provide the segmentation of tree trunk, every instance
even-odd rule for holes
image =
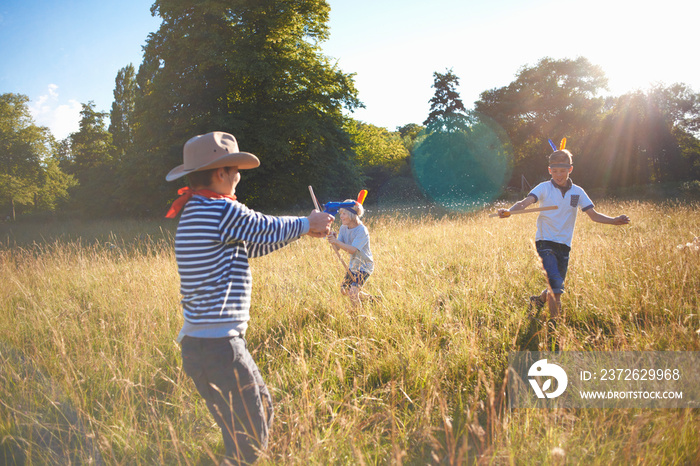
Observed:
[[[15,207],[14,200],[15,199],[11,198],[12,217],[12,219],[13,223],[16,219]]]

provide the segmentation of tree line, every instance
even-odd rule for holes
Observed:
[[[362,106],[351,74],[341,71],[336,63],[322,53],[320,44],[328,38],[329,7],[325,1],[301,0],[294,2],[280,0],[187,2],[181,0],[155,1],[151,12],[163,18],[159,30],[149,35],[138,71],[131,63],[119,71],[115,79],[114,100],[110,113],[96,110],[93,102],[83,103],[78,131],[57,142],[46,128],[36,126],[30,117],[26,95],[0,94],[0,207],[3,217],[22,213],[58,211],[91,216],[162,216],[181,185],[165,182],[164,175],[182,161],[182,146],[189,137],[218,129],[235,134],[242,149],[257,154],[264,164],[246,174],[237,195],[252,208],[310,207],[306,186],[313,185],[320,199],[345,198],[365,187],[374,193],[416,189],[411,165],[417,143],[455,119],[463,126],[473,125],[475,115],[484,115],[500,127],[512,152],[510,185],[520,186],[522,177],[535,182],[546,172],[547,139],[567,138],[575,157],[576,180],[588,186],[630,186],[659,181],[700,180],[700,96],[684,84],[661,86],[616,97],[600,97],[607,84],[604,72],[584,58],[555,60],[545,57],[533,66],[524,66],[508,86],[484,91],[471,110],[463,106],[456,88],[459,80],[452,71],[435,72],[430,114],[423,124],[409,123],[393,131],[353,119],[350,112]]]

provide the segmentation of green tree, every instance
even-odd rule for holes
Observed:
[[[690,133],[696,133],[700,132],[700,94],[696,93],[688,85],[681,83],[676,83],[669,86],[657,85],[652,88],[648,93],[649,97],[667,118],[670,124],[675,128],[679,128]]]
[[[504,131],[488,117],[465,109],[457,90],[459,79],[450,69],[443,73],[434,72],[434,84],[435,94],[431,101],[430,114],[424,123],[426,130],[412,137],[411,162],[412,173],[424,196],[448,209],[461,210],[470,210],[492,200],[500,191],[505,180],[510,175],[511,147],[506,142]],[[408,127],[404,129],[409,135],[418,128]]]
[[[60,144],[56,143],[48,128],[35,126],[27,106],[28,100],[27,96],[16,94],[5,94],[0,96],[0,205],[8,205],[11,218],[16,219],[16,207],[20,206],[27,211],[54,211],[60,202],[68,199],[68,189],[75,183],[72,177],[61,170],[58,157]]]
[[[310,0],[287,1],[268,0],[260,2],[248,1],[238,2],[241,8],[237,9],[234,45],[231,52],[237,68],[232,69],[235,100],[238,107],[232,116],[239,125],[242,141],[260,153],[264,165],[252,174],[249,185],[244,185],[245,194],[258,203],[268,200],[278,204],[293,202],[308,204],[306,186],[312,184],[322,198],[344,196],[346,191],[356,189],[360,174],[353,162],[352,142],[344,127],[343,108],[353,109],[360,105],[351,76],[340,71],[320,50],[320,43],[328,38],[328,22],[329,7],[326,1]],[[277,186],[274,194],[269,193],[269,185]]]
[[[601,68],[590,63],[586,58],[581,57],[574,60],[569,59],[557,60],[543,58],[534,66],[525,66],[519,72],[515,80],[507,86],[483,92],[475,105],[475,110],[492,118],[505,129],[514,147],[515,166],[512,179],[519,181],[522,173],[530,180],[536,180],[545,174],[546,161],[545,156],[549,154],[547,138],[558,140],[567,136],[567,146],[573,148],[576,154],[581,153],[588,139],[597,129],[603,113],[604,99],[597,94],[607,87],[607,80]]]
[[[115,80],[114,100],[110,114],[110,125],[108,130],[112,137],[112,141],[115,151],[114,157],[118,160],[122,160],[127,152],[132,149],[133,141],[135,100],[136,96],[136,83],[134,65],[130,64],[127,67],[120,69]]]
[[[401,126],[396,129],[402,139],[406,137],[410,137],[415,139],[419,133],[425,129],[425,127],[414,123],[410,123],[405,125]]]
[[[413,123],[410,123],[397,128],[397,130],[400,135],[403,142],[404,146],[410,153],[414,146],[416,140],[419,136],[425,129],[424,126]]]
[[[423,124],[431,130],[434,130],[442,128],[448,130],[463,129],[464,125],[460,123],[465,115],[466,110],[456,89],[459,85],[459,79],[451,69],[443,73],[433,72],[434,82],[432,87],[436,90],[430,101],[431,106],[429,115]]]
[[[64,145],[62,150],[70,149],[70,154],[62,153],[60,156],[68,173],[75,176],[78,184],[74,189],[72,198],[73,207],[89,215],[109,215],[115,213],[112,203],[112,197],[117,183],[116,176],[117,172],[113,157],[114,149],[112,145],[112,138],[105,125],[106,112],[96,111],[94,101],[82,105],[81,118],[78,132],[73,133],[69,136],[70,142],[69,146]]]
[[[591,183],[607,186],[633,186],[658,181],[684,181],[692,178],[697,161],[700,157],[692,130],[697,116],[697,96],[685,91],[684,85],[675,85],[668,88],[657,86],[646,92],[636,91],[616,98],[612,107],[603,120],[599,131],[588,150],[591,155],[583,158],[583,168]]]
[[[364,180],[364,186],[370,191],[375,193],[387,182],[393,177],[408,174],[409,167],[407,163],[408,153],[398,132],[391,133],[385,128],[351,119],[347,119],[346,127],[354,143],[354,150],[357,155],[356,160]]]
[[[320,195],[354,184],[359,173],[353,163],[352,141],[343,128],[343,108],[352,110],[360,105],[351,75],[343,73],[321,52],[320,43],[328,38],[329,5],[324,0],[256,0],[214,1],[194,3],[182,0],[157,0],[151,10],[164,20],[158,31],[150,35],[137,77],[139,89],[136,105],[137,127],[135,141],[140,159],[129,164],[135,171],[164,175],[182,160],[182,145],[190,136],[216,130],[228,131],[236,136],[242,150],[253,152],[261,158],[261,167],[246,174],[238,195],[251,205],[308,203],[307,185],[312,183]],[[134,173],[140,184],[130,192],[147,190],[155,208],[162,210],[178,186],[166,184],[160,177],[143,178]]]
[[[648,94],[652,102],[664,116],[679,150],[675,151],[672,147],[667,148],[663,155],[667,155],[665,162],[668,174],[675,180],[695,180],[700,179],[700,121],[700,93],[696,93],[688,86],[682,83],[676,83],[669,86],[658,85],[653,87]]]
[[[109,164],[112,160],[112,138],[105,125],[104,119],[108,116],[105,112],[96,111],[94,102],[90,101],[86,104],[82,104],[81,117],[79,124],[79,131],[69,135],[71,148],[70,163],[70,172],[75,173],[82,186],[89,176],[89,170],[102,165]]]
[[[42,163],[43,172],[41,178],[41,183],[38,190],[36,198],[36,206],[39,211],[55,211],[63,204],[68,203],[70,196],[70,189],[77,185],[77,182],[73,176],[67,174],[60,169],[59,163],[56,157],[54,156],[45,159]]]
[[[687,170],[684,178],[688,180],[700,180],[700,140],[689,132],[679,128],[674,128],[673,132],[679,144],[684,165]]]
[[[8,93],[0,95],[0,190],[3,202],[10,207],[10,215],[15,220],[17,205],[33,205],[41,183],[42,167],[40,162],[50,154],[50,144],[51,138],[47,129],[34,125],[27,106],[29,99],[24,95]]]

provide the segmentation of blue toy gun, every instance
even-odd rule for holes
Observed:
[[[324,212],[334,216],[337,215],[339,209],[344,208],[356,213],[355,210],[355,202],[351,201],[345,202],[330,202],[323,205],[324,209]],[[363,204],[365,199],[367,195],[367,190],[362,189],[358,195],[357,203]],[[316,209],[320,211],[319,205],[311,186],[308,186],[309,190]]]
[[[340,208],[345,208],[356,213],[355,208],[355,202],[350,201],[348,202],[329,202],[323,205],[324,211],[326,213],[336,216]]]

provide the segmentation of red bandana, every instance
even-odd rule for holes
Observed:
[[[166,218],[175,218],[177,215],[191,198],[194,195],[198,195],[209,198],[216,199],[221,199],[228,198],[226,199],[236,200],[236,196],[223,195],[207,189],[200,189],[195,191],[188,187],[184,187],[178,190],[179,198],[174,201],[170,209],[166,215]]]

